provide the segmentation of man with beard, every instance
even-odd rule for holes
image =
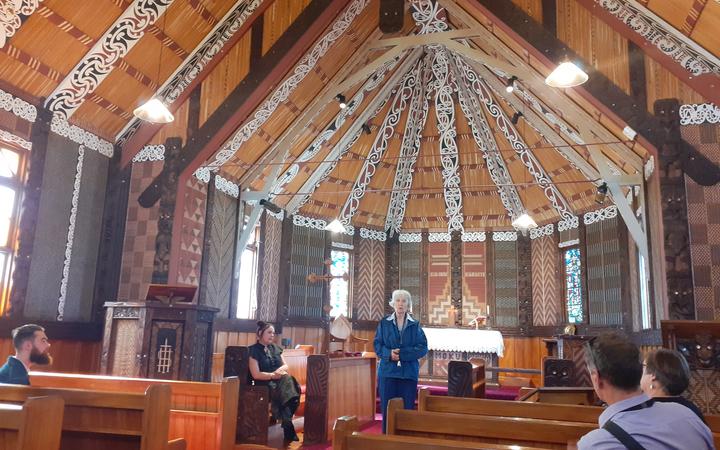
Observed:
[[[49,365],[52,361],[49,351],[50,344],[46,335],[43,327],[35,324],[26,324],[17,328],[12,331],[13,344],[16,352],[14,356],[9,356],[7,363],[0,368],[0,383],[26,385],[30,385],[28,374],[31,365]]]

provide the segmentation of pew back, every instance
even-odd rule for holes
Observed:
[[[64,402],[61,397],[44,397],[28,398],[22,406],[14,404],[0,404],[0,450],[56,450],[60,448],[60,440],[64,408]]]
[[[559,404],[597,406],[601,404],[600,400],[592,387],[543,387],[539,388],[535,388],[525,391],[521,391],[520,401],[527,402],[533,402]]]
[[[235,431],[237,414],[239,382],[237,378],[224,378],[221,383],[210,383],[90,375],[37,372],[31,372],[30,377],[32,386],[77,389],[86,389],[109,392],[144,393],[150,386],[168,385],[171,393],[168,439],[185,438],[188,450],[232,450],[235,440]]]
[[[313,346],[302,346],[302,348],[290,349],[284,350],[282,355],[285,362],[288,366],[288,373],[296,379],[300,385],[306,385],[307,379],[307,359],[309,355],[313,354]]]

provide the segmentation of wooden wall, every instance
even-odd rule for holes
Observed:
[[[504,368],[541,369],[542,358],[547,354],[546,349],[541,337],[518,337],[504,336],[504,342],[505,348],[503,357],[499,359],[498,363],[499,367]],[[540,375],[512,374],[501,374],[500,379],[501,383],[507,376],[514,376],[530,378],[535,386],[541,386],[541,380]]]
[[[38,367],[33,370],[38,370],[58,372],[91,373],[99,373],[99,365],[101,350],[101,342],[83,341],[72,341],[68,340],[64,341],[53,340],[51,335],[50,338],[51,345],[50,352],[54,360],[53,365],[45,368]],[[0,338],[0,361],[4,364],[8,356],[15,354],[11,338]]]

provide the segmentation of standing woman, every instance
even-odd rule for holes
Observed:
[[[380,361],[378,369],[378,380],[383,418],[383,434],[386,430],[386,415],[388,400],[400,396],[403,400],[405,409],[413,409],[415,404],[419,371],[419,364],[418,360],[427,354],[428,350],[426,337],[418,321],[411,316],[412,309],[411,294],[405,290],[395,290],[392,295],[391,305],[395,312],[379,322],[373,346]]]
[[[258,385],[265,385],[269,386],[272,413],[275,418],[281,420],[285,441],[299,441],[292,422],[292,418],[299,405],[300,395],[300,387],[296,380],[287,372],[288,367],[282,356],[283,349],[273,343],[275,336],[275,329],[271,324],[261,321],[257,321],[257,343],[249,347],[249,366],[251,381]]]

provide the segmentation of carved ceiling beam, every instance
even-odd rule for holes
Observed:
[[[0,16],[0,48],[4,47],[8,39],[12,37],[17,31],[25,20],[37,9],[39,4],[42,0],[16,0],[4,2]]]
[[[451,39],[450,40],[481,36],[482,31],[476,28],[461,29],[425,34],[404,36],[377,40],[371,44],[371,49],[381,49],[391,47],[412,48],[426,45],[439,44],[442,40]]]
[[[329,174],[343,154],[356,142],[361,131],[361,126],[377,113],[388,101],[392,91],[406,73],[418,60],[422,53],[422,49],[415,49],[398,67],[368,105],[359,115],[336,144],[324,158],[323,162],[319,163],[309,177],[298,191],[304,194],[295,196],[287,203],[285,208],[290,214],[294,214],[314,191],[319,183]]]

